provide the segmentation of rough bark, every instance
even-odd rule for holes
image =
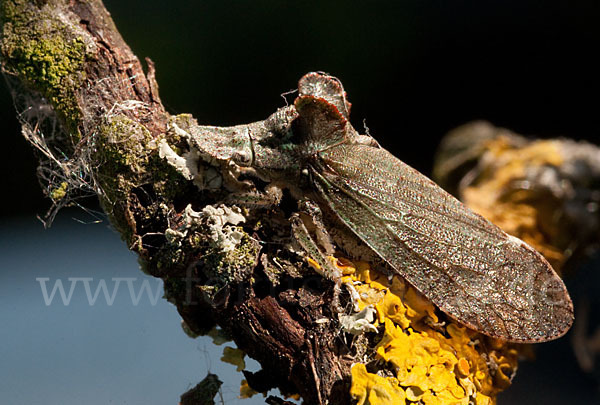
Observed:
[[[401,317],[410,327],[400,328],[389,319],[380,320],[379,329],[368,338],[361,334],[350,346],[332,307],[333,283],[316,275],[302,256],[287,248],[290,241],[290,214],[297,209],[296,201],[285,194],[277,206],[238,210],[224,204],[232,186],[244,187],[249,180],[244,178],[232,179],[217,166],[194,155],[187,135],[200,129],[191,115],[170,116],[160,101],[152,62],[147,60],[147,73],[119,34],[101,0],[4,0],[1,4],[2,37],[0,47],[3,71],[12,89],[25,137],[34,145],[40,157],[39,180],[56,208],[76,202],[79,195],[97,194],[111,222],[131,249],[139,254],[143,270],[164,280],[166,297],[176,305],[190,335],[206,334],[217,325],[238,347],[261,364],[262,371],[245,374],[251,388],[264,392],[276,386],[285,394],[298,394],[309,404],[350,404],[351,384],[354,398],[390,397],[381,384],[411,401],[444,400],[443,394],[492,403],[497,393],[509,386],[516,369],[517,350],[513,346],[494,341],[453,323],[397,280],[367,276],[362,279],[365,294],[389,303],[385,310],[397,322]],[[400,372],[406,357],[409,372],[420,352],[449,376],[456,390],[447,392],[422,376],[422,388],[414,382],[398,385],[391,364]],[[410,321],[402,317],[404,305],[413,307]],[[441,174],[454,176],[454,158]],[[266,186],[254,178],[253,190],[266,191]],[[404,339],[415,338],[400,345],[392,334]],[[354,361],[364,367],[350,370]],[[286,403],[272,397],[268,403]],[[192,392],[184,400],[194,401]],[[479,157],[468,155],[468,162]],[[475,385],[475,375],[482,375]]]
[[[4,0],[1,6],[2,32],[2,69],[13,91],[24,134],[36,148],[41,158],[40,177],[44,188],[56,207],[72,203],[81,194],[97,194],[111,222],[131,249],[139,254],[144,271],[164,280],[167,298],[175,304],[192,333],[205,333],[217,325],[246,353],[260,362],[265,372],[247,376],[254,386],[264,389],[278,387],[285,393],[298,393],[309,403],[348,403],[349,362],[342,359],[345,348],[336,338],[336,326],[318,321],[330,317],[331,283],[311,280],[311,273],[301,258],[280,252],[276,245],[262,245],[259,241],[270,239],[285,240],[290,230],[282,208],[266,216],[246,211],[241,244],[227,254],[215,248],[204,232],[207,220],[200,220],[195,229],[176,232],[185,228],[185,208],[190,207],[196,213],[223,198],[224,189],[201,192],[159,156],[157,142],[161,139],[185,149],[186,143],[170,130],[169,123],[174,120],[183,128],[196,125],[191,116],[171,117],[160,102],[152,61],[147,60],[148,72],[144,72],[142,64],[123,40],[100,0]],[[270,268],[275,257],[280,268]]]

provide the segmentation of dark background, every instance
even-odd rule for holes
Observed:
[[[579,139],[599,140],[600,116],[597,112],[598,105],[600,64],[596,60],[600,36],[600,4],[596,1],[543,1],[521,0],[485,1],[278,1],[222,1],[167,2],[156,0],[106,0],[106,5],[125,39],[139,57],[148,56],[155,61],[162,100],[171,113],[193,112],[200,123],[218,125],[238,124],[264,118],[284,104],[280,94],[296,87],[297,80],[307,71],[322,70],[337,76],[342,80],[352,103],[352,122],[360,129],[364,118],[371,132],[386,148],[417,169],[429,174],[436,145],[446,131],[470,120],[483,118],[521,133],[546,137],[563,136]],[[43,213],[48,202],[42,200],[35,176],[35,162],[29,146],[21,139],[7,89],[3,85],[0,95],[0,118],[5,140],[0,161],[3,182],[2,215]]]
[[[104,0],[122,34],[137,55],[154,59],[162,99],[170,113],[192,113],[202,124],[231,125],[263,119],[285,103],[279,94],[295,88],[298,79],[307,71],[322,70],[341,78],[352,104],[352,123],[361,129],[364,118],[374,138],[404,161],[428,174],[437,143],[449,129],[474,119],[484,119],[524,134],[546,137],[563,136],[600,143],[598,104],[600,64],[596,59],[600,37],[600,3],[596,1],[420,1],[226,1],[220,0],[185,2]],[[585,374],[578,370],[566,339],[539,346],[539,362],[522,364],[514,386],[499,398],[503,404],[543,396],[563,402],[569,398],[585,404],[597,399],[597,374]],[[30,148],[21,137],[7,88],[0,89],[0,116],[4,142],[0,164],[2,174],[2,217],[42,214],[47,207],[35,177],[35,161]]]

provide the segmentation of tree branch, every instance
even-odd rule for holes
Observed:
[[[304,257],[290,247],[290,215],[297,203],[285,192],[277,205],[239,209],[228,199],[233,189],[269,194],[269,184],[246,176],[244,170],[202,155],[196,145],[198,134],[213,139],[234,137],[236,131],[268,129],[274,122],[261,122],[230,128],[200,127],[190,115],[169,116],[160,101],[152,62],[148,60],[148,74],[122,39],[100,0],[4,0],[1,6],[2,36],[1,40],[2,68],[13,91],[24,136],[34,145],[40,157],[40,180],[55,209],[76,202],[81,195],[97,194],[111,222],[131,249],[139,254],[143,270],[164,280],[166,297],[176,305],[190,335],[215,333],[215,326],[262,366],[258,373],[245,373],[251,388],[264,392],[275,386],[287,395],[298,394],[309,404],[348,404],[352,398],[360,404],[402,398],[416,401],[475,400],[480,403],[492,402],[498,392],[507,387],[516,370],[516,346],[489,339],[448,319],[398,277],[387,278],[367,264],[339,259],[334,262],[357,295],[341,297],[355,306],[342,318],[332,309],[333,283],[317,275]],[[368,307],[378,315],[370,320]],[[279,123],[288,119],[280,112]],[[271,403],[285,403],[271,397]]]
[[[176,305],[188,327],[196,333],[205,333],[218,324],[249,355],[261,362],[265,370],[278,370],[268,375],[268,386],[277,386],[287,394],[300,393],[308,402],[317,403],[331,396],[335,385],[348,384],[349,362],[340,359],[335,327],[313,322],[328,316],[327,288],[316,283],[316,289],[303,286],[302,269],[307,269],[301,258],[287,253],[278,253],[276,247],[264,248],[256,240],[269,234],[284,239],[289,227],[282,216],[273,216],[269,221],[247,212],[241,242],[235,250],[225,252],[211,239],[210,226],[219,213],[201,215],[202,208],[223,199],[227,191],[221,187],[201,192],[164,159],[159,156],[159,143],[162,139],[175,149],[186,150],[190,148],[170,124],[176,122],[179,129],[190,130],[197,125],[191,116],[170,117],[161,103],[154,78],[154,65],[148,60],[148,75],[144,73],[141,63],[122,39],[100,0],[7,0],[2,3],[2,68],[12,89],[25,137],[37,148],[41,161],[39,173],[44,189],[57,208],[70,204],[83,194],[97,194],[111,222],[131,249],[139,254],[144,271],[164,279],[167,298]],[[267,270],[263,264],[276,254],[280,268]],[[338,401],[348,402],[348,389],[340,390]],[[328,370],[315,379],[315,370]],[[215,175],[215,171],[204,165],[204,169]],[[52,221],[54,210],[47,219]]]

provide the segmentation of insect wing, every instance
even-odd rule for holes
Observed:
[[[540,254],[519,239],[510,236],[479,215],[473,212],[426,177],[397,159],[386,150],[363,145],[343,144],[321,151],[312,163],[311,172],[315,190],[322,201],[334,214],[344,224],[398,273],[442,310],[460,322],[486,335],[514,342],[536,342],[549,340],[562,336],[569,328],[573,319],[573,307],[563,282]]]

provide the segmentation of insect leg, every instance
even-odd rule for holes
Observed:
[[[247,192],[233,193],[228,196],[226,200],[227,203],[234,204],[250,208],[270,208],[276,206],[280,203],[282,196],[282,190],[277,184],[271,184],[265,188],[265,192]]]
[[[317,239],[327,238],[327,244],[326,249],[333,248],[325,229],[322,225],[322,221],[320,217],[320,210],[315,211],[313,204],[310,203],[308,212],[294,213],[290,219],[292,226],[292,236],[296,242],[307,255],[311,259],[315,262],[315,270],[322,276],[334,282],[334,293],[332,305],[335,311],[339,312],[343,312],[339,303],[339,297],[341,289],[341,271],[335,267],[321,250],[315,240],[311,235],[308,228],[314,229]]]
[[[309,219],[305,223],[310,223],[312,231],[315,233],[318,243],[324,248],[327,255],[333,255],[335,248],[331,238],[324,225],[322,212],[317,204],[309,200],[300,200],[299,205],[300,213],[305,215]]]

